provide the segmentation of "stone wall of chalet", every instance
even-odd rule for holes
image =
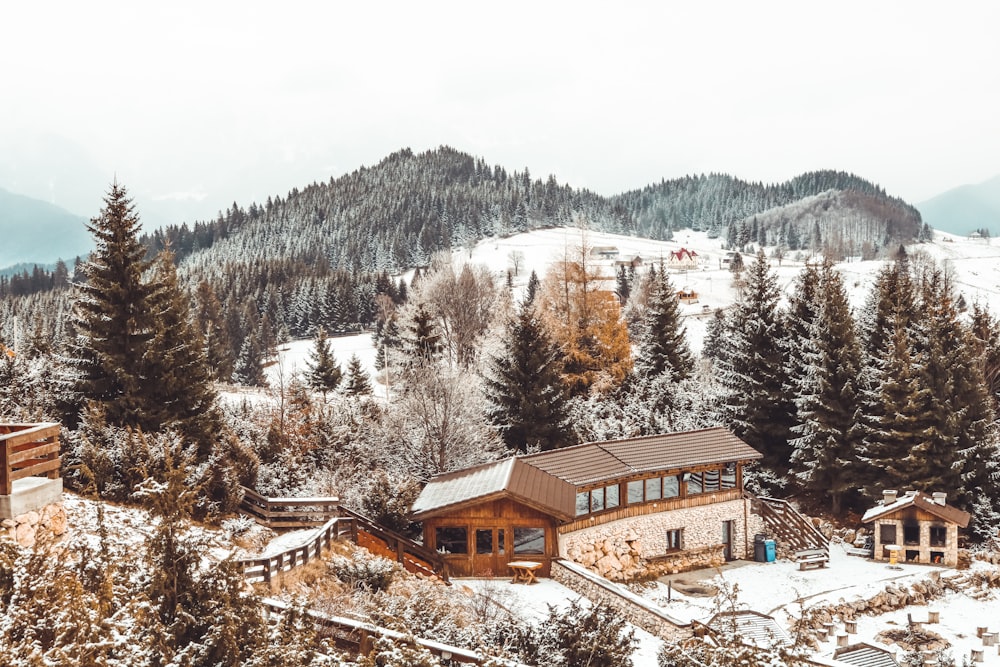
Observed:
[[[732,545],[734,558],[753,558],[753,535],[763,529],[760,519],[751,513],[748,500],[741,499],[627,518],[560,535],[560,556],[584,566],[611,581],[628,581],[707,567],[714,567],[723,564],[722,525],[724,521],[733,521]],[[667,531],[682,530],[682,550],[667,552]]]

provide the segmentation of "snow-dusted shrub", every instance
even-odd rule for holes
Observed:
[[[404,644],[379,636],[374,643],[374,647],[369,654],[358,662],[358,667],[440,667],[442,663],[436,656],[426,649],[417,645]]]
[[[386,590],[391,583],[399,568],[396,563],[384,558],[368,554],[362,550],[355,550],[350,557],[336,556],[329,560],[328,566],[338,579],[352,586],[374,592]]]
[[[229,538],[237,537],[243,535],[257,526],[256,522],[248,516],[242,515],[226,519],[221,522],[221,528]]]
[[[532,664],[546,664],[555,667],[632,667],[631,657],[636,643],[633,630],[627,628],[627,622],[616,610],[606,605],[586,605],[579,600],[573,600],[568,609],[557,609],[550,605],[548,618],[538,628],[538,656],[522,656]]]
[[[411,507],[421,490],[420,484],[413,478],[391,475],[380,468],[372,474],[360,500],[361,510],[370,519],[391,530],[413,536],[417,531],[413,531],[413,525],[408,516]]]

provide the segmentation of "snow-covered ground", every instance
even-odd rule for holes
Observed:
[[[893,570],[883,563],[845,554],[843,545],[833,544],[827,568],[800,571],[796,563],[785,560],[768,563],[738,561],[721,570],[706,570],[675,575],[644,586],[641,590],[643,597],[658,604],[671,616],[681,620],[707,622],[717,611],[714,597],[687,595],[675,589],[668,595],[667,579],[681,581],[690,586],[699,583],[706,589],[716,589],[724,582],[737,588],[738,606],[774,616],[787,630],[792,617],[799,614],[803,608],[872,597],[890,583],[906,586],[930,577],[935,572],[945,577],[957,575],[953,569],[903,563]],[[879,616],[859,616],[857,634],[850,637],[850,641],[878,644],[874,638],[882,630],[906,627],[908,613],[916,622],[926,622],[928,609],[940,612],[940,623],[927,627],[947,640],[958,663],[974,648],[982,648],[982,641],[976,637],[976,627],[988,626],[991,631],[1000,630],[1000,601],[996,592],[983,601],[975,600],[964,594],[951,592],[925,606],[912,606]],[[536,621],[546,618],[549,606],[564,608],[579,595],[551,579],[543,579],[533,585],[512,584],[506,579],[459,579],[454,583],[489,595],[523,617]],[[639,644],[634,657],[635,667],[655,667],[661,640],[636,627]],[[982,665],[1000,665],[997,649],[987,647]],[[822,644],[818,655],[830,654],[835,648],[835,638]],[[978,562],[974,567],[991,567]]]
[[[684,230],[676,233],[674,241],[661,241],[569,228],[555,228],[529,232],[502,239],[486,239],[471,250],[457,250],[452,254],[457,267],[465,263],[489,268],[503,282],[510,271],[516,294],[523,291],[533,270],[542,279],[553,264],[573,255],[581,247],[612,246],[618,249],[620,259],[638,256],[643,259],[643,270],[682,247],[697,252],[699,259],[699,269],[671,272],[672,281],[677,288],[698,292],[698,302],[680,306],[691,349],[700,353],[711,311],[732,306],[737,296],[729,269],[721,264],[726,252],[721,238],[709,239],[706,233]],[[995,247],[986,240],[974,240],[936,232],[934,242],[910,246],[910,253],[925,253],[950,272],[956,287],[969,304],[979,302],[1000,315],[1000,240]],[[335,355],[344,369],[352,354],[357,354],[364,368],[371,378],[377,395],[386,391],[375,367],[376,354],[369,333],[329,339]],[[281,345],[279,362],[265,369],[272,391],[304,371],[312,344],[311,340],[298,340]],[[844,277],[850,301],[857,312],[870,293],[882,261],[845,261],[836,266]],[[790,293],[809,256],[801,252],[788,252],[781,262],[771,259],[772,270],[785,294]],[[590,258],[603,275],[609,277],[609,288],[613,288],[614,260]],[[744,256],[745,266],[754,260],[752,256]],[[402,278],[410,281],[413,272],[407,272]]]

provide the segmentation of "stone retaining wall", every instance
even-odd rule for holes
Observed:
[[[23,547],[31,547],[42,537],[58,537],[65,533],[67,526],[67,517],[61,502],[46,505],[36,511],[30,511],[10,519],[4,519],[0,525],[0,538],[4,537],[13,541]]]
[[[627,518],[565,534],[560,537],[560,556],[589,568],[601,576],[613,581],[629,581],[706,567],[714,567],[723,564],[722,521],[733,521],[732,549],[734,559],[752,557],[752,535],[761,530],[762,522],[750,512],[749,500],[735,500]],[[682,529],[682,550],[675,552],[667,552],[667,531]],[[749,555],[746,550],[748,533],[751,539]]]
[[[652,603],[611,582],[604,580],[578,565],[554,559],[551,566],[551,578],[596,604],[605,604],[615,609],[630,623],[666,641],[675,642],[691,637],[693,633],[690,625],[671,618]]]

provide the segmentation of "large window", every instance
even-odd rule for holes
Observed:
[[[476,529],[475,534],[476,554],[483,555],[493,553],[493,529]]]
[[[590,503],[590,491],[583,491],[576,494],[576,516],[586,515],[589,511]]]
[[[468,546],[467,527],[463,526],[442,526],[436,528],[435,537],[437,548],[440,553],[461,554],[468,554]]]
[[[929,531],[930,546],[946,546],[947,538],[947,528],[944,526],[937,526],[931,525]]]
[[[704,485],[703,492],[714,492],[720,490],[720,470],[710,470],[703,473]]]
[[[722,469],[721,476],[721,488],[724,490],[736,488],[736,463],[729,463]]]
[[[661,499],[661,478],[657,477],[655,478],[650,478],[645,480],[645,501],[651,501]]]
[[[680,492],[680,483],[678,475],[671,475],[663,478],[663,498],[671,498],[679,496]]]
[[[541,555],[545,553],[545,533],[544,528],[514,527],[514,555],[525,555],[530,554]]]
[[[620,486],[616,484],[605,487],[605,507],[608,509],[616,508],[620,506]]]
[[[896,544],[896,525],[892,524],[880,524],[880,544]]]
[[[644,480],[632,480],[627,483],[627,500],[628,504],[638,504],[643,502],[644,498]]]
[[[703,488],[702,473],[688,473],[687,492],[688,496],[700,494],[703,492]]]

